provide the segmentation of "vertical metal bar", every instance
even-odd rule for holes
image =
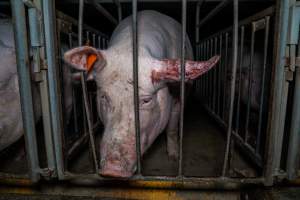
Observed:
[[[200,32],[199,34],[200,26],[199,28],[200,14],[200,9],[204,0],[199,0],[197,3],[196,9],[196,13],[195,28],[195,36],[196,46],[199,42],[199,36]],[[197,52],[196,53],[197,55]]]
[[[88,31],[86,31],[86,41],[84,45],[90,45],[90,32]]]
[[[179,137],[180,135],[179,142],[179,160],[178,175],[180,178],[183,174],[182,163],[183,158],[182,149],[183,143],[184,115],[185,94],[185,52],[186,32],[186,14],[187,0],[182,0],[182,33],[181,38],[182,36],[181,45],[181,73],[180,92],[180,128]]]
[[[14,29],[14,35],[16,51],[19,86],[23,123],[25,140],[26,150],[30,172],[30,176],[32,181],[37,182],[40,177],[38,172],[39,168],[38,154],[36,137],[35,124],[33,109],[32,94],[31,85],[30,70],[28,50],[27,37],[26,19],[25,14],[25,9],[22,0],[11,0],[11,4]]]
[[[233,25],[233,44],[232,42],[233,50],[233,56],[232,60],[233,60],[232,78],[230,84],[231,88],[230,89],[230,105],[227,134],[226,148],[223,166],[222,176],[225,177],[226,175],[227,168],[229,155],[229,151],[231,140],[232,128],[233,110],[234,100],[235,88],[236,72],[237,64],[238,44],[238,0],[234,0],[233,3],[233,10],[234,14]]]
[[[58,92],[58,84],[57,80],[59,80],[58,76],[58,72],[56,67],[57,63],[55,52],[57,52],[56,43],[56,30],[55,23],[51,23],[55,17],[54,2],[49,0],[45,0],[42,5],[43,5],[44,27],[45,37],[46,53],[47,57],[48,75],[49,89],[51,116],[53,135],[55,153],[56,161],[58,176],[59,178],[63,179],[64,176],[63,171],[64,167],[63,164],[62,141],[62,126],[61,121],[62,123],[61,108],[61,104]]]
[[[213,110],[215,114],[217,111],[216,106],[217,108],[216,102],[217,86],[217,69],[216,66],[213,70]],[[217,37],[215,37],[215,44],[214,48],[215,47],[214,51],[215,53],[213,54],[217,54],[217,45],[218,47],[217,43],[218,45]]]
[[[98,48],[101,49],[101,36],[99,34],[98,39]]]
[[[90,143],[92,150],[92,156],[93,158],[95,171],[98,172],[99,166],[98,168],[98,163],[97,158],[95,144],[93,132],[93,126],[91,121],[91,117],[88,102],[88,97],[86,85],[85,80],[85,76],[84,72],[81,72],[80,75],[82,89],[83,95],[84,105],[86,116],[88,128]],[[83,13],[84,7],[84,0],[79,0],[79,19],[78,21],[80,22],[78,26],[78,36],[81,37],[82,37],[82,32],[80,34],[80,31],[82,31]],[[83,45],[82,44],[82,38],[79,38],[79,46]],[[89,37],[88,34],[89,34],[87,30],[87,38]]]
[[[206,93],[205,97],[207,106],[209,106],[209,76],[207,72],[205,76],[206,82]],[[209,57],[209,40],[207,40],[206,43],[206,61]]]
[[[241,28],[241,33],[240,50],[239,68],[239,76],[238,93],[237,102],[236,119],[236,133],[239,134],[239,130],[240,114],[240,108],[241,90],[241,81],[242,83],[241,77],[243,64],[244,44],[245,28],[243,25]]]
[[[225,57],[223,69],[223,109],[222,107],[223,111],[222,114],[224,122],[226,123],[227,120],[225,118],[226,108],[227,110],[226,105],[226,98],[227,100],[226,96],[227,92],[226,93],[227,85],[227,72],[228,56],[228,32],[226,32],[225,35]]]
[[[74,125],[75,133],[78,133],[79,129],[78,131],[78,123],[77,108],[77,102],[76,95],[73,83],[72,85],[72,93],[73,105]],[[70,49],[73,48],[72,33],[69,33],[68,35],[69,43],[69,47]]]
[[[92,35],[92,39],[93,47],[97,48],[96,47],[96,36],[94,32]]]
[[[137,25],[137,0],[133,0],[132,3],[132,11],[133,15],[132,20],[133,42],[133,69],[134,89],[134,102],[135,122],[136,143],[137,167],[137,174],[141,175],[141,159],[140,132],[140,128],[139,107],[139,101],[138,80],[138,42],[137,33],[138,29]]]
[[[265,79],[267,60],[268,47],[269,31],[269,24],[270,18],[271,17],[267,16],[265,18],[265,23],[266,23],[265,27],[264,44],[264,54],[263,63],[262,82],[260,100],[259,115],[258,126],[257,141],[255,151],[256,149],[256,154],[259,154],[260,150],[261,136],[262,122],[264,101],[265,91]]]
[[[106,49],[106,48],[105,44],[106,40],[103,36],[102,39],[102,49]]]
[[[212,87],[213,89],[213,73],[212,71],[214,70],[210,70],[208,73],[209,81],[209,106],[212,111],[213,111],[213,104],[212,100],[213,94]],[[212,57],[213,51],[213,40],[211,37],[210,42],[210,50],[209,57]]]
[[[222,43],[223,45],[222,40],[222,35],[221,33],[219,37],[220,45],[219,54],[221,57],[221,58],[219,62],[219,67],[217,68],[218,70],[218,86],[217,103],[217,113],[220,117],[221,113],[221,90],[222,92],[221,88],[221,84],[222,70],[223,59],[222,56]]]
[[[293,106],[291,124],[289,142],[287,165],[287,174],[289,179],[293,179],[297,178],[298,174],[299,166],[299,160],[300,132],[300,82],[300,69],[298,65],[295,70],[295,84],[294,91]],[[298,56],[300,56],[300,46],[298,42]]]
[[[250,62],[249,70],[248,85],[248,94],[247,107],[246,114],[245,131],[245,143],[247,143],[249,135],[249,119],[250,113],[251,103],[252,95],[251,97],[252,91],[253,73],[253,63],[254,51],[255,39],[255,35],[256,29],[255,24],[256,23],[252,22],[251,37],[251,45]]]

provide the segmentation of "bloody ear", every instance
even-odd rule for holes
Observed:
[[[172,82],[176,81],[180,81],[181,73],[180,74],[181,70],[180,71],[181,65],[181,60],[179,59],[165,59],[160,61],[159,60],[160,67],[157,68],[152,70],[151,78],[153,83],[161,81]],[[186,60],[185,63],[185,81],[189,81],[190,80],[195,79],[208,71],[217,64],[220,58],[220,56],[215,56],[206,61],[194,61]]]
[[[104,67],[105,63],[106,63],[104,58],[100,51],[99,51],[92,47],[88,46],[81,46],[83,47],[78,47],[70,50],[65,53],[64,56],[64,61],[71,66],[76,69],[82,71],[87,71],[88,73],[92,71],[93,69],[100,70]]]

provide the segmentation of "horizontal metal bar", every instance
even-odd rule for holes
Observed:
[[[224,6],[228,6],[226,5],[232,1],[233,0],[224,0],[216,6],[210,13],[206,15],[206,17],[199,22],[198,27],[200,27],[207,23],[208,21],[216,15],[224,8],[226,7]]]
[[[177,3],[181,2],[181,0],[139,0],[139,2],[147,2],[164,3],[168,3],[172,2]],[[239,0],[239,2],[274,2],[274,0]],[[64,4],[78,4],[78,0],[65,0],[60,3]],[[114,3],[114,0],[95,0],[99,3]],[[121,4],[122,3],[129,3],[132,1],[130,0],[119,0]],[[219,2],[223,0],[221,0],[205,0],[205,2]],[[200,0],[190,0],[187,2],[197,2]]]
[[[56,14],[57,18],[61,19],[61,20],[71,23],[75,26],[77,27],[78,25],[78,21],[75,19],[69,16],[64,14],[63,12],[56,10]],[[83,24],[83,29],[86,30],[87,30],[101,36],[102,37],[104,37],[108,39],[108,36],[97,30],[96,29],[89,26],[85,24]]]
[[[273,6],[270,7],[247,18],[243,20],[239,21],[238,27],[239,26],[241,26],[249,24],[260,19],[266,17],[264,16],[269,16],[273,15],[275,11],[275,7]],[[228,27],[214,34],[213,34],[206,38],[198,42],[201,43],[206,40],[214,37],[218,35],[225,34],[223,33],[230,32],[232,30],[232,26],[230,27]]]
[[[118,186],[123,185],[121,184],[131,187],[156,188],[188,189],[236,189],[247,186],[254,185],[262,185],[265,179],[261,178],[241,178],[243,179],[236,178],[216,177],[212,178],[192,177],[178,177],[156,176],[145,176],[135,175],[129,179],[112,178],[102,177],[96,174],[73,174],[69,172],[66,172],[66,180],[71,180],[73,184],[88,185],[95,185],[104,184],[108,186],[118,184]]]
[[[115,18],[103,7],[95,0],[91,0],[91,2],[95,9],[98,11],[111,22],[115,25],[119,24],[118,23],[118,20]]]

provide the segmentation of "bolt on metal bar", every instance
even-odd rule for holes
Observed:
[[[233,15],[234,13],[233,22],[233,45],[232,43],[233,49],[233,56],[232,60],[233,60],[232,78],[230,84],[231,88],[230,89],[230,100],[229,117],[228,122],[227,137],[225,154],[222,173],[222,177],[225,177],[227,169],[229,154],[231,140],[232,128],[233,111],[234,103],[235,86],[236,74],[237,63],[238,45],[238,0],[234,0],[233,3]]]
[[[222,39],[222,35],[221,33],[219,37],[220,45],[219,50],[219,54],[221,57],[220,62],[219,60],[218,75],[218,86],[217,103],[217,113],[220,117],[221,113],[220,115],[221,109],[221,85],[222,69],[223,60],[222,55],[222,44],[223,46]]]
[[[133,0],[132,3],[132,14],[133,12],[132,19],[132,27],[133,39],[132,37],[133,45],[133,73],[134,99],[134,103],[135,123],[136,145],[137,166],[137,174],[141,176],[141,154],[140,133],[140,122],[139,109],[139,105],[138,76],[138,40],[137,33],[138,29],[137,16],[137,0]]]
[[[223,69],[223,106],[222,110],[223,108],[222,116],[224,117],[222,117],[225,122],[226,122],[225,116],[226,110],[227,109],[226,106],[226,92],[227,86],[226,88],[227,82],[227,72],[228,56],[228,38],[229,34],[227,31],[225,34],[225,55]]]
[[[256,28],[255,30],[255,24],[256,23],[252,22],[251,37],[251,43],[250,64],[249,68],[248,85],[248,94],[247,107],[246,114],[245,131],[245,143],[247,143],[249,135],[249,118],[251,109],[251,103],[252,95],[251,97],[252,91],[253,73],[253,61],[254,53],[255,37]]]
[[[241,28],[241,34],[240,49],[239,67],[238,65],[239,70],[238,73],[239,73],[238,92],[237,102],[236,119],[236,132],[239,136],[239,131],[240,113],[240,108],[241,90],[241,81],[242,83],[241,77],[243,64],[244,54],[244,42],[245,32],[245,28],[243,25]]]
[[[81,84],[82,88],[84,104],[84,108],[86,116],[88,128],[88,132],[90,141],[90,143],[92,150],[92,154],[94,165],[95,170],[97,173],[99,169],[98,164],[96,151],[92,125],[90,112],[88,102],[87,89],[86,87],[85,76],[84,72],[81,72],[80,75]],[[84,4],[84,0],[79,0],[79,19],[78,21],[80,22],[78,26],[79,44],[80,47],[82,44],[82,26],[83,18]],[[87,33],[87,39],[88,37],[88,31]]]
[[[28,50],[27,31],[25,18],[25,10],[23,2],[19,0],[11,0],[11,4],[14,29],[14,37],[16,50],[17,66],[20,96],[23,123],[26,149],[27,154],[31,180],[35,182],[39,181],[40,176],[38,172],[39,168],[38,154],[36,136],[35,123],[33,109],[32,95],[31,84],[29,59]]]
[[[263,65],[262,82],[260,99],[259,116],[258,125],[257,136],[257,140],[255,150],[256,154],[259,154],[260,150],[261,136],[262,122],[263,112],[263,108],[265,92],[265,81],[267,62],[268,45],[269,35],[269,26],[270,16],[266,16],[265,19],[265,26],[264,45],[264,52]]]
[[[182,36],[181,43],[181,68],[180,97],[180,118],[179,145],[179,159],[178,176],[181,177],[183,176],[182,162],[183,158],[183,154],[182,150],[183,146],[183,140],[184,122],[184,118],[185,90],[185,53],[186,33],[186,14],[187,0],[182,0],[182,33],[181,38]]]

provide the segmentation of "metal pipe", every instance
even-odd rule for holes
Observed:
[[[85,44],[82,45],[89,45],[87,46],[91,45],[90,42],[90,35],[89,37],[90,33],[89,31],[86,31],[86,40]]]
[[[94,48],[96,48],[96,36],[94,32],[92,35],[92,43]]]
[[[118,22],[120,23],[122,20],[122,8],[121,4],[119,0],[113,0],[117,7],[118,11]]]
[[[248,85],[248,93],[247,108],[246,113],[245,130],[245,143],[247,143],[249,135],[249,121],[251,104],[252,94],[253,70],[253,63],[254,51],[255,39],[255,35],[256,31],[255,22],[252,22],[251,27],[251,41],[250,64],[249,68]]]
[[[213,109],[216,114],[217,112],[216,98],[217,92],[217,68],[215,68],[217,67],[213,68],[213,89],[214,87],[213,92]],[[218,41],[217,37],[215,37],[215,45],[214,54],[217,55],[217,51]]]
[[[56,162],[58,177],[63,179],[63,171],[64,167],[63,164],[62,141],[62,137],[61,139],[62,133],[61,114],[60,100],[58,92],[58,85],[57,81],[58,79],[57,62],[54,51],[55,52],[57,51],[56,46],[56,30],[55,23],[51,23],[55,17],[54,2],[49,0],[44,0],[42,6],[43,4],[43,16],[45,33],[46,57],[47,55],[48,76],[49,88],[51,117],[53,136]]]
[[[227,31],[225,34],[225,56],[223,70],[223,85],[224,83],[223,90],[223,105],[222,110],[223,108],[222,116],[224,117],[222,117],[224,121],[228,121],[225,119],[226,107],[226,92],[227,86],[226,88],[227,82],[227,72],[228,56],[228,35],[229,35]]]
[[[230,95],[230,99],[229,116],[228,122],[227,137],[225,154],[223,167],[222,176],[226,176],[226,172],[228,163],[229,151],[231,139],[232,129],[233,110],[234,102],[235,87],[236,73],[237,63],[238,43],[238,0],[234,0],[233,3],[233,11],[234,15],[233,20],[233,58],[233,65],[232,74],[231,85],[230,91],[231,91]]]
[[[220,106],[221,102],[221,83],[222,71],[222,67],[223,59],[222,59],[220,59],[219,64],[217,70],[218,68],[218,86],[217,103],[217,114],[220,115],[221,115],[221,104]],[[221,58],[222,58],[222,44],[223,44],[222,41],[222,35],[221,33],[219,37],[220,43],[219,55],[221,56]]]
[[[112,23],[115,25],[119,24],[118,23],[118,21],[103,7],[95,0],[91,0],[91,2],[95,9],[97,10]]]
[[[137,33],[138,29],[137,18],[137,0],[133,0],[132,3],[132,14],[133,12],[132,21],[132,28],[133,36],[132,41],[133,39],[133,75],[134,83],[133,81],[134,91],[134,102],[135,122],[136,143],[137,164],[137,174],[140,175],[141,173],[141,155],[140,134],[140,124],[139,109],[139,105],[138,76],[138,40]]]
[[[184,111],[185,105],[184,107],[185,101],[185,53],[186,33],[186,14],[187,0],[182,0],[182,27],[181,38],[182,36],[181,43],[181,68],[180,97],[180,118],[179,137],[179,160],[178,175],[180,178],[183,174],[182,164],[183,156],[182,147],[183,149],[183,142],[184,122]]]
[[[196,46],[199,42],[199,36],[200,32],[199,34],[200,26],[199,28],[200,14],[200,9],[204,1],[205,0],[199,0],[197,3],[196,9],[196,13],[195,28],[195,38]],[[197,55],[197,50],[196,53]]]
[[[14,29],[14,37],[16,50],[17,66],[19,86],[22,115],[24,131],[26,150],[28,163],[30,171],[30,176],[32,181],[35,182],[39,181],[40,176],[38,172],[39,168],[38,154],[36,136],[35,123],[33,110],[32,93],[30,73],[29,57],[28,53],[27,34],[25,11],[24,5],[22,1],[18,0],[11,0],[11,4]]]
[[[97,173],[99,169],[96,151],[94,137],[93,133],[93,129],[91,120],[91,116],[88,103],[87,89],[85,80],[85,76],[84,72],[81,72],[80,75],[81,84],[82,88],[85,112],[87,121],[90,143],[94,165],[95,170]],[[79,17],[78,21],[80,22],[78,26],[79,44],[80,47],[82,44],[82,26],[83,18],[84,4],[84,0],[79,0]],[[87,38],[88,36],[88,30],[87,32]]]
[[[212,18],[217,14],[224,8],[226,7],[224,6],[228,6],[226,5],[232,1],[233,0],[224,0],[218,4],[212,11],[209,11],[211,12],[207,14],[205,18],[200,21],[198,25],[199,28],[205,24]]]
[[[277,2],[278,9],[276,23],[278,25],[274,32],[276,33],[275,38],[274,54],[275,56],[275,68],[274,77],[273,81],[274,85],[272,89],[272,104],[271,111],[269,121],[270,124],[267,138],[266,138],[268,142],[266,152],[267,152],[266,156],[267,160],[266,167],[264,171],[265,179],[265,185],[272,185],[274,178],[274,173],[276,173],[278,165],[281,155],[281,145],[278,145],[277,140],[283,133],[280,121],[285,119],[285,114],[281,112],[284,111],[281,109],[287,105],[283,103],[284,103],[283,98],[286,98],[283,93],[285,78],[284,68],[285,64],[285,53],[287,37],[288,26],[289,10],[289,1],[281,0]]]
[[[101,49],[101,36],[98,36],[98,48]]]
[[[260,151],[261,135],[261,131],[263,112],[263,108],[265,92],[265,81],[267,62],[268,45],[269,35],[269,24],[270,18],[271,17],[267,16],[265,18],[265,31],[264,50],[263,69],[262,79],[262,83],[260,99],[259,117],[258,126],[257,137],[256,148],[256,152],[258,155]]]
[[[241,77],[243,64],[244,54],[244,42],[245,32],[245,28],[243,25],[241,28],[241,35],[240,48],[240,52],[239,69],[239,77],[238,92],[237,103],[236,120],[236,133],[239,134],[239,130],[240,114],[240,108],[241,90]]]

